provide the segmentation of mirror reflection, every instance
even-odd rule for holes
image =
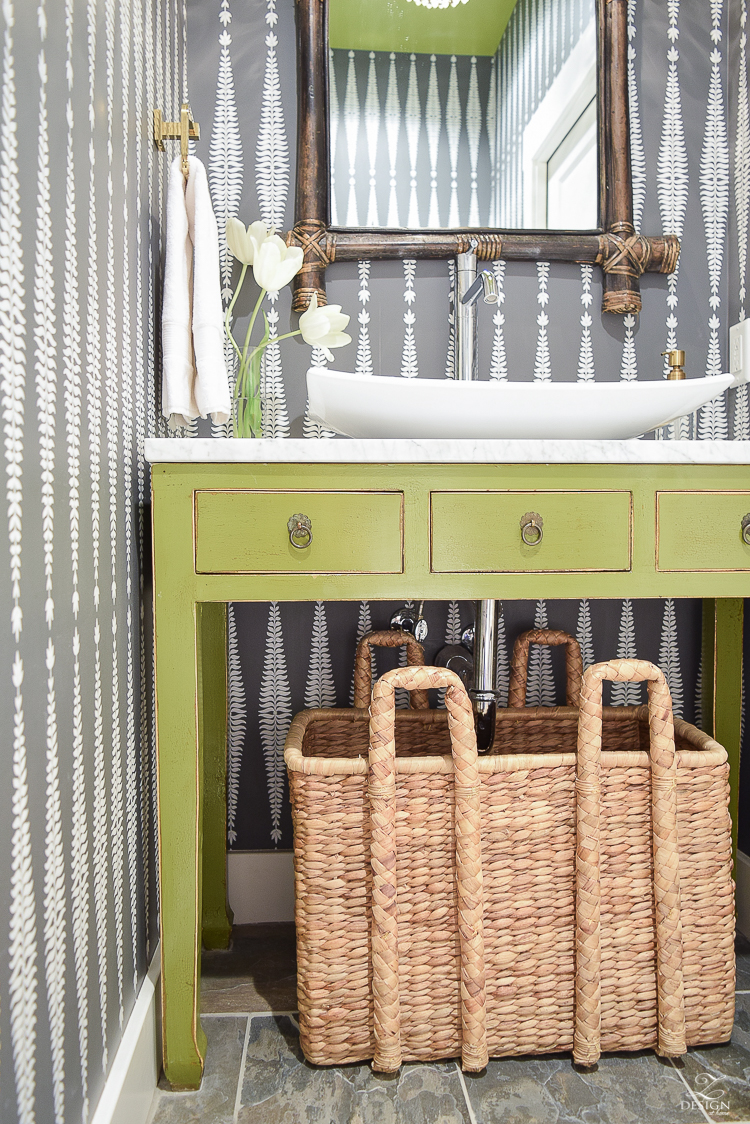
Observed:
[[[598,200],[596,0],[329,0],[329,77],[331,220],[333,226],[425,229],[483,228],[573,230],[598,227]]]

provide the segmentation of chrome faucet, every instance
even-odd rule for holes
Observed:
[[[456,264],[455,342],[454,355],[454,379],[464,381],[476,381],[478,377],[477,334],[477,301],[482,294],[485,303],[493,305],[498,303],[497,285],[494,275],[486,269],[477,275],[476,241],[471,240],[472,251],[457,255]]]
[[[486,304],[493,305],[499,303],[495,275],[486,269],[477,275],[476,241],[472,239],[470,251],[456,256],[456,294],[454,376],[456,380],[476,381],[478,376],[477,327],[477,303],[481,294]],[[469,692],[473,703],[478,749],[487,752],[494,740],[496,708],[495,679],[498,602],[494,600],[481,600],[476,602],[476,611],[473,652],[473,685]]]

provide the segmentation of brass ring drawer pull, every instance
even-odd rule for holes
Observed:
[[[287,523],[290,544],[295,548],[300,550],[305,549],[310,546],[313,540],[312,523],[310,519],[306,514],[298,513],[291,516]]]
[[[750,513],[746,513],[741,520],[741,536],[744,543],[750,546]]]
[[[535,512],[526,512],[520,521],[521,537],[524,544],[531,547],[537,546],[542,542],[543,536],[543,520],[542,516]]]

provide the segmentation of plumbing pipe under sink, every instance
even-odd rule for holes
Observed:
[[[454,375],[456,380],[476,382],[478,377],[477,330],[477,305],[481,294],[486,304],[497,304],[498,298],[494,275],[487,270],[477,275],[476,241],[471,241],[471,251],[457,256],[456,263]],[[469,693],[473,704],[478,751],[485,752],[491,747],[494,739],[496,711],[495,677],[498,604],[494,599],[476,601],[473,658],[473,683]]]
[[[474,660],[473,685],[469,692],[473,704],[478,752],[485,752],[490,749],[494,740],[497,699],[495,684],[497,637],[497,627],[499,603],[493,599],[476,601],[476,622],[474,632]]]
[[[435,656],[435,664],[457,673],[467,687],[474,711],[478,752],[485,753],[492,747],[496,723],[497,693],[495,687],[497,651],[497,619],[502,610],[502,603],[492,598],[475,602],[475,624],[464,631],[460,644],[447,644]]]

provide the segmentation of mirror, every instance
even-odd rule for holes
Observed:
[[[681,249],[674,235],[647,236],[633,226],[628,105],[628,0],[296,0],[297,42],[297,171],[294,226],[285,238],[303,249],[304,265],[294,281],[293,311],[305,311],[313,297],[325,304],[325,271],[332,262],[395,259],[451,259],[473,247],[478,260],[589,262],[602,270],[602,310],[614,313],[635,313],[641,309],[639,278],[645,271],[672,273]]]
[[[378,0],[329,0],[329,145],[332,225],[353,228],[461,229],[468,228],[595,230],[599,226],[598,203],[596,0],[558,0],[548,5],[530,0]]]

